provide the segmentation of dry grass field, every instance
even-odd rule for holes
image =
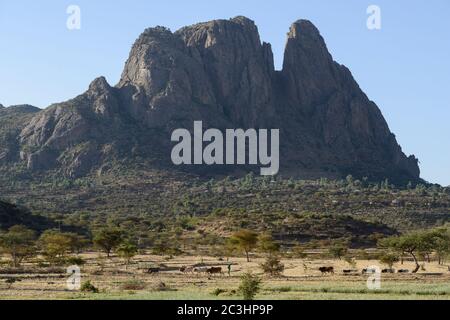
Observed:
[[[447,266],[440,266],[435,262],[425,264],[425,269],[416,274],[383,274],[381,280],[381,289],[374,291],[367,288],[368,275],[362,275],[360,270],[380,264],[376,261],[357,261],[356,269],[360,272],[350,275],[344,275],[343,270],[352,268],[345,261],[331,260],[316,260],[286,259],[281,262],[286,266],[283,275],[279,277],[270,277],[263,274],[259,265],[264,260],[257,257],[248,264],[244,258],[232,258],[228,262],[221,259],[209,257],[182,257],[168,258],[150,255],[142,255],[135,257],[130,265],[126,266],[121,258],[113,257],[108,259],[99,253],[89,253],[81,255],[86,262],[81,268],[81,282],[89,281],[99,289],[99,293],[83,293],[79,291],[68,291],[66,283],[69,276],[64,268],[39,268],[25,265],[21,272],[3,268],[0,272],[0,299],[111,299],[156,300],[160,299],[187,300],[242,299],[237,290],[242,274],[249,271],[262,277],[262,288],[256,299],[279,300],[306,300],[315,299],[321,300],[398,299],[441,299],[450,300],[450,273]],[[224,274],[210,276],[193,272],[183,273],[178,270],[183,266],[191,266],[201,264],[223,268]],[[324,275],[317,269],[323,266],[333,266],[336,274]],[[413,264],[405,261],[404,265],[397,264],[394,268],[413,270]],[[154,274],[147,273],[148,268],[161,268],[161,272]],[[232,263],[231,277],[227,272],[227,264]],[[15,279],[12,285],[8,279]]]

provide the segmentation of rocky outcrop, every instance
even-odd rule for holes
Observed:
[[[24,128],[34,115],[40,111],[40,109],[29,105],[16,105],[18,106],[2,107],[0,109],[0,166],[3,164],[11,164],[20,161],[20,145],[18,137],[22,129]]]
[[[298,20],[289,30],[282,71],[275,71],[271,45],[261,42],[255,22],[243,17],[237,17],[230,20],[217,20],[186,27],[174,32],[162,27],[150,28],[144,31],[134,44],[117,87],[111,87],[104,78],[97,78],[85,93],[70,101],[52,106],[36,114],[18,136],[22,159],[31,170],[43,170],[56,169],[71,177],[82,176],[101,166],[112,157],[134,160],[136,155],[146,158],[154,156],[157,150],[169,157],[170,153],[168,141],[172,130],[180,127],[191,128],[194,120],[203,120],[205,127],[230,128],[281,128],[281,174],[304,177],[336,177],[350,174],[375,179],[418,180],[420,175],[417,158],[405,156],[377,106],[363,93],[347,68],[335,62],[317,28],[310,21]]]
[[[271,71],[266,64],[271,57],[270,47],[266,44],[261,45],[257,29],[253,22],[245,18],[239,17],[231,20],[219,20],[187,27],[173,33],[162,27],[147,29],[134,44],[118,86],[125,94],[126,105],[131,107],[131,112],[139,119],[144,119],[147,125],[153,127],[168,125],[176,118],[191,126],[194,119],[203,119],[212,126],[234,125],[240,127],[251,127],[262,124],[266,119],[270,119],[273,114],[271,83]]]
[[[116,125],[122,121],[118,113],[119,105],[115,90],[109,86],[104,77],[93,80],[87,92],[70,101],[51,106],[37,114],[20,133],[19,138],[22,147],[21,158],[27,163],[27,167],[32,170],[48,170],[61,165],[64,172],[70,172],[69,176],[78,177],[77,168],[81,168],[80,173],[88,173],[92,166],[100,162],[100,158],[88,160],[89,166],[89,171],[84,163],[79,160],[86,157],[82,154],[94,155],[90,149],[84,150],[85,147],[92,145],[89,141],[101,143],[109,139],[108,132],[116,130]],[[68,155],[72,155],[74,159],[69,159]]]
[[[284,122],[290,130],[302,124],[304,128],[308,128],[299,139],[303,141],[297,146],[310,144],[309,153],[314,157],[308,159],[300,154],[300,160],[308,165],[317,158],[325,171],[351,172],[358,176],[366,176],[380,178],[384,175],[391,177],[419,177],[420,173],[415,157],[406,157],[397,143],[379,109],[362,91],[347,68],[333,61],[324,41],[319,32],[310,21],[300,20],[291,25],[286,47],[283,68],[278,77],[280,82],[278,96],[287,110],[283,115],[291,114]]]

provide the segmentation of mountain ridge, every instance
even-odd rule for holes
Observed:
[[[241,16],[229,20],[216,20],[192,25],[173,32],[163,27],[148,28],[141,34],[133,45],[119,83],[112,88],[103,76],[95,79],[86,92],[71,100],[53,105],[33,115],[23,128],[12,134],[17,142],[15,148],[1,147],[7,150],[9,157],[0,157],[0,166],[8,167],[21,162],[30,173],[55,170],[70,178],[76,178],[107,168],[111,161],[121,159],[154,158],[163,163],[170,161],[170,131],[179,128],[192,128],[193,121],[202,120],[207,128],[281,128],[281,174],[288,176],[311,177],[340,177],[351,174],[376,180],[387,179],[401,182],[421,180],[418,161],[414,156],[406,157],[377,106],[362,91],[347,68],[334,61],[318,29],[308,20],[297,20],[289,30],[282,70],[275,70],[271,45],[261,41],[257,27],[252,20]],[[219,168],[209,168],[208,174],[222,173]]]

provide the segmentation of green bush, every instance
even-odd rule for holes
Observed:
[[[137,290],[135,291],[143,290],[146,288],[146,284],[144,282],[133,279],[125,282],[121,285],[121,289],[124,290]]]
[[[80,290],[81,290],[81,292],[93,293],[97,293],[99,292],[98,288],[97,288],[88,280],[83,283]]]
[[[272,276],[277,276],[284,272],[285,265],[281,263],[280,259],[276,256],[270,255],[272,256],[267,257],[265,262],[260,265],[264,272],[264,273],[268,274]]]
[[[69,265],[72,265],[81,266],[86,264],[86,261],[80,257],[70,257],[66,259],[66,263]]]
[[[217,288],[215,290],[214,289],[212,293],[214,296],[218,296],[222,294],[227,292],[228,291],[223,289]]]
[[[239,287],[239,291],[242,295],[244,300],[250,300],[248,301],[254,300],[256,294],[260,291],[261,287],[261,279],[256,276],[255,276],[250,273],[245,273],[241,278],[241,283]]]

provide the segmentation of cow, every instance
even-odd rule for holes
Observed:
[[[160,273],[161,269],[159,268],[149,268],[147,272],[149,274],[155,274]]]
[[[211,275],[218,274],[222,274],[222,268],[220,267],[210,267],[212,268],[208,268],[206,272]]]
[[[398,273],[408,273],[411,271],[404,269],[400,269],[402,270],[398,270]]]
[[[395,273],[395,270],[393,269],[383,269],[382,272],[384,274],[390,273],[391,274]]]
[[[182,273],[188,274],[186,273],[191,273],[195,270],[194,269],[193,267],[188,267],[185,266],[181,267],[179,271]]]
[[[197,273],[207,273],[208,271],[208,267],[196,267],[198,268],[194,268],[194,272]]]
[[[326,274],[329,273],[334,274],[334,267],[323,267],[319,268],[319,270],[322,274]]]
[[[368,268],[362,270],[362,272],[363,276],[365,274],[375,274],[377,271],[374,269],[366,269]]]
[[[351,273],[355,273],[358,271],[356,270],[343,270],[343,273],[346,275],[353,274]]]

